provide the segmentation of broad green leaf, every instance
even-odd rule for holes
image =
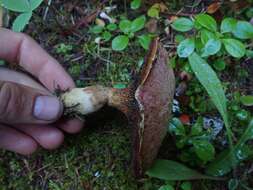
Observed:
[[[204,46],[202,57],[205,57],[210,55],[214,55],[220,51],[221,47],[221,41],[218,39],[211,39],[205,44],[205,48]]]
[[[129,38],[127,36],[123,35],[120,35],[116,37],[112,40],[112,49],[116,51],[120,51],[124,50],[127,46],[129,41]]]
[[[141,0],[132,0],[131,3],[130,7],[131,5],[131,9],[135,10],[136,9],[140,8],[141,4]]]
[[[168,129],[171,134],[175,134],[177,136],[185,136],[186,134],[185,129],[183,125],[179,119],[174,117],[174,119],[173,117],[169,124],[169,128]]]
[[[203,27],[208,29],[212,31],[217,31],[217,24],[214,18],[206,14],[200,14],[195,17],[196,21],[197,22]]]
[[[152,167],[146,172],[147,175],[151,177],[153,177],[164,180],[168,180],[172,181],[179,180],[177,181],[186,180],[205,179],[218,180],[218,178],[207,176],[200,173],[199,172],[189,168],[182,164],[175,161],[170,160],[166,160],[158,159],[160,160],[156,160]]]
[[[174,187],[168,184],[169,185],[164,185],[159,188],[158,190],[174,190]]]
[[[117,25],[113,23],[111,23],[107,25],[106,28],[110,31],[115,31],[117,29]]]
[[[207,40],[213,39],[217,38],[216,37],[214,33],[206,29],[203,29],[199,32],[201,32],[201,40],[203,44],[205,44],[209,41]]]
[[[224,45],[227,52],[232,56],[236,58],[240,58],[244,56],[246,52],[246,50],[245,45],[241,42],[235,39],[223,39],[222,41]]]
[[[248,96],[243,96],[240,98],[240,102],[241,101],[243,105],[248,106],[253,106],[253,96],[251,95],[246,95]]]
[[[121,22],[120,20],[119,26],[120,30],[126,34],[128,34],[131,30],[131,26],[132,22],[128,20],[122,20]]]
[[[44,1],[42,0],[30,0],[30,10],[32,11],[36,9],[36,8],[40,6],[40,4]]]
[[[214,159],[215,151],[215,150],[212,144],[209,142],[205,140],[194,140],[193,142],[193,146],[196,153],[198,157],[202,160],[206,162]]]
[[[12,26],[12,30],[16,32],[21,32],[29,22],[29,20],[30,20],[32,16],[32,12],[26,12],[28,13],[23,13],[18,16],[14,21]]]
[[[248,127],[247,128],[236,145],[235,144],[234,151],[232,151],[226,150],[220,153],[215,160],[213,160],[211,164],[208,165],[206,172],[211,175],[216,176],[222,176],[226,174],[231,171],[233,167],[234,167],[242,161],[247,159],[248,157],[253,155],[253,151],[247,146],[245,144],[248,140],[252,140],[253,138],[253,120],[251,120]],[[234,162],[229,161],[231,161],[234,157]]]
[[[12,11],[21,12],[28,12],[30,9],[30,5],[28,0],[2,0],[3,7]]]
[[[234,30],[233,31],[233,35],[238,38],[241,39],[252,39],[253,37],[253,25],[251,23],[244,21],[238,21]]]
[[[150,43],[152,39],[150,35],[146,34],[143,35],[139,36],[138,35],[138,40],[140,44],[144,49],[148,50],[149,48]]]
[[[221,24],[221,33],[224,33],[231,32],[236,28],[237,20],[233,18],[227,18],[223,19],[223,20]]]
[[[227,105],[227,101],[223,88],[219,79],[214,71],[208,64],[208,63],[197,54],[195,53],[194,53],[189,56],[189,62],[191,66],[191,68],[202,85],[206,90],[214,104],[220,113],[224,121],[226,128],[229,141],[231,147],[229,148],[233,148],[232,141],[232,133],[229,124],[228,120]]]
[[[143,15],[133,20],[131,26],[131,32],[136,32],[144,28],[146,20],[146,17]]]
[[[179,44],[177,48],[177,52],[178,56],[182,58],[186,58],[187,57],[193,53],[195,48],[195,44],[194,39],[186,39],[184,40]]]
[[[177,31],[185,32],[191,30],[193,28],[194,24],[195,23],[191,22],[193,21],[187,18],[178,18],[180,19],[176,19],[171,25],[172,28]]]

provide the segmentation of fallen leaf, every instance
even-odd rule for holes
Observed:
[[[208,6],[207,11],[207,13],[212,14],[216,12],[221,6],[221,3],[219,2],[216,2],[212,3],[212,4]]]

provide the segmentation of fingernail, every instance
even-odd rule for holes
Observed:
[[[51,121],[57,119],[61,115],[62,111],[62,104],[56,97],[50,96],[38,96],[35,101],[33,113],[36,118],[40,120]]]

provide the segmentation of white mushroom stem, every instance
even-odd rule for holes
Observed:
[[[110,88],[108,88],[100,86],[89,86],[91,87],[81,88],[75,88],[61,95],[61,98],[63,102],[66,109],[70,109],[72,113],[73,112],[77,114],[86,115],[90,113],[92,113],[98,110],[106,104],[107,104],[108,100],[108,96],[110,91]]]

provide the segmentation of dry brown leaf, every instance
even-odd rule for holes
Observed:
[[[221,3],[219,2],[216,2],[212,3],[212,4],[208,6],[207,11],[207,13],[212,14],[216,12],[218,9],[219,11],[220,6],[221,8]]]

